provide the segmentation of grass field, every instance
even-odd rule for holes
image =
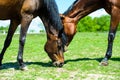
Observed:
[[[46,38],[45,34],[28,34],[24,51],[24,60],[26,64],[29,69],[28,71],[22,71],[18,69],[18,63],[17,65],[16,60],[18,49],[18,43],[19,35],[14,35],[13,40],[10,46],[7,50],[4,57],[3,62],[3,67],[0,71],[0,80],[120,80],[120,32],[117,32],[116,38],[114,42],[113,53],[112,57],[109,61],[109,66],[100,66],[99,63],[104,56],[106,51],[107,45],[107,35],[109,35],[105,32],[96,32],[98,33],[90,32],[85,32],[83,33],[77,33],[74,39],[69,46],[68,51],[64,53],[65,59],[65,65],[61,68],[54,67],[52,66],[49,58],[43,49],[44,49],[44,45],[46,40]],[[0,51],[1,51],[6,35],[0,35]]]

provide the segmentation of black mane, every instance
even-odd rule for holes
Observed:
[[[66,45],[67,41],[67,39],[65,38],[67,38],[65,34],[63,29],[62,22],[58,13],[59,13],[58,9],[59,8],[55,6],[57,6],[55,0],[45,0],[44,4],[45,2],[47,9],[47,10],[49,14],[48,17],[50,21],[51,24],[52,22],[54,29],[57,29],[55,30],[59,31],[58,37],[61,37],[62,39],[63,44]],[[51,6],[51,4],[52,4],[52,5]],[[54,17],[54,18],[53,19],[53,17]],[[56,23],[55,24],[55,22],[56,22]]]
[[[60,18],[58,8],[56,4],[55,0],[44,0],[45,6],[47,9],[48,14],[49,12],[48,18],[50,19],[50,23],[52,23],[55,30],[56,29],[58,31],[62,30],[63,26],[62,28],[62,23]],[[51,4],[52,4],[52,5],[51,6]],[[54,17],[54,18],[53,19],[53,17]],[[55,22],[56,22],[56,23],[55,24]]]

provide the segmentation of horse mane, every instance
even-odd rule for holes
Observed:
[[[54,29],[56,29],[58,31],[62,30],[63,26],[62,28],[62,23],[60,18],[58,8],[56,3],[55,0],[44,0],[44,3],[48,13],[49,13],[47,17],[48,17],[50,21],[49,22],[53,24]]]
[[[67,42],[66,36],[64,32],[62,22],[60,17],[59,14],[58,8],[56,3],[55,0],[44,0],[45,6],[47,8],[47,12],[50,14],[47,16],[49,18],[49,22],[53,24],[53,28],[57,30],[58,31],[59,31],[58,37],[62,37],[63,44],[66,44]],[[52,4],[52,5],[51,6],[51,4]]]
[[[63,14],[66,15],[71,11],[73,6],[77,3],[78,0],[75,0],[73,3]]]

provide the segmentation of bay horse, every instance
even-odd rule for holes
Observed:
[[[32,20],[34,18],[37,16],[39,16],[42,20],[44,24],[46,30],[47,36],[47,41],[44,48],[48,55],[52,61],[54,65],[59,67],[63,66],[64,62],[63,51],[64,53],[64,48],[66,41],[65,33],[63,31],[63,26],[59,15],[58,8],[56,4],[55,0],[0,0],[0,19],[3,20],[10,19],[10,25],[6,39],[4,43],[3,49],[2,50],[0,54],[0,66],[2,66],[2,62],[4,55],[4,54],[6,50],[9,46],[11,42],[15,31],[19,24],[21,24],[20,36],[19,41],[19,47],[17,59],[18,63],[19,63],[20,69],[24,70],[27,69],[23,60],[23,51],[25,43],[26,35],[27,31]]]
[[[107,13],[110,14],[111,18],[110,23],[110,27],[108,37],[108,45],[106,53],[104,58],[101,62],[101,65],[105,65],[104,66],[108,65],[108,60],[111,58],[112,54],[112,49],[113,43],[115,36],[118,25],[120,21],[120,0],[77,0],[67,9],[69,10],[65,11],[62,15],[61,13],[61,18],[64,26],[64,30],[66,34],[68,39],[67,43],[67,47],[69,45],[73,38],[76,33],[76,26],[79,20],[84,17],[90,13],[99,9],[104,8]]]

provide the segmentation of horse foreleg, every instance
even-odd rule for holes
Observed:
[[[110,31],[109,29],[108,40],[108,45],[106,53],[104,58],[101,62],[101,65],[107,66],[108,64],[108,60],[111,58],[112,54],[112,49],[114,38],[115,38],[116,30],[118,26],[120,20],[120,16],[119,15],[120,11],[118,10],[116,10],[116,8],[112,10],[111,18]]]
[[[0,57],[0,67],[2,64],[2,60],[4,56],[4,54],[6,50],[9,46],[12,40],[13,35],[16,29],[19,24],[20,23],[16,20],[11,20],[10,26],[8,32],[6,39],[4,43],[4,46],[1,52]]]
[[[29,14],[23,13],[25,14],[22,14],[21,28],[20,34],[19,45],[19,49],[18,53],[17,60],[20,66],[20,69],[23,70],[27,70],[27,68],[24,63],[23,58],[23,53],[25,41],[27,32],[29,25],[33,18],[33,16]]]

